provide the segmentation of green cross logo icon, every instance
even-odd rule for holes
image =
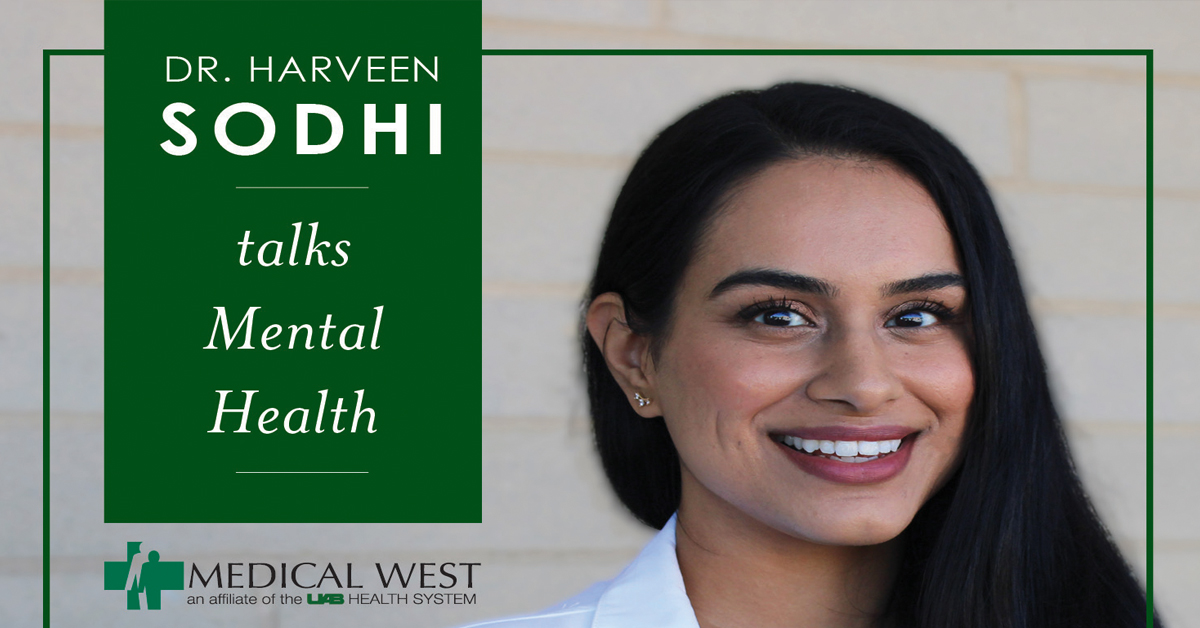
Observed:
[[[140,597],[144,592],[147,609],[156,610],[161,609],[161,591],[166,590],[184,590],[184,563],[180,561],[161,561],[158,551],[152,551],[145,555],[141,553],[141,542],[127,542],[127,561],[105,561],[104,566],[104,590],[125,590],[127,594],[127,610],[137,610],[141,608]]]

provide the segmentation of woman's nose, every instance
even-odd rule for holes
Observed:
[[[902,383],[889,360],[879,339],[869,331],[839,333],[829,339],[824,351],[823,367],[806,385],[806,395],[814,401],[840,406],[840,412],[847,412],[858,415],[872,415],[878,413],[890,402],[900,397],[903,391]]]

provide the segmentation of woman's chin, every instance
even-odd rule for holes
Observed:
[[[819,542],[826,545],[843,546],[866,546],[879,545],[894,540],[903,532],[903,528],[896,528],[889,526],[862,526],[855,528],[847,528],[830,531]]]
[[[829,546],[869,546],[882,544],[893,540],[900,536],[911,521],[911,517],[878,516],[881,513],[861,514],[847,514],[843,516],[823,517],[816,521],[795,521],[781,530],[789,535],[798,539]]]

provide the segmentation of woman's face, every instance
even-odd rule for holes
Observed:
[[[648,371],[649,382],[683,464],[681,518],[693,524],[715,518],[766,526],[790,536],[824,544],[867,545],[894,539],[955,469],[974,384],[967,344],[966,294],[951,236],[934,202],[919,184],[888,163],[822,158],[778,163],[738,188],[705,235],[681,283],[668,336]]]

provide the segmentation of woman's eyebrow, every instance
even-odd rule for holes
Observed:
[[[885,297],[918,292],[930,291],[952,286],[964,286],[965,284],[962,276],[956,273],[936,273],[889,283],[884,286],[881,291]]]
[[[835,296],[838,291],[833,285],[820,279],[779,270],[765,269],[751,269],[737,272],[728,276],[717,284],[710,293],[709,298],[714,298],[725,292],[738,286],[749,285],[774,287],[798,292],[811,293],[829,297]]]

